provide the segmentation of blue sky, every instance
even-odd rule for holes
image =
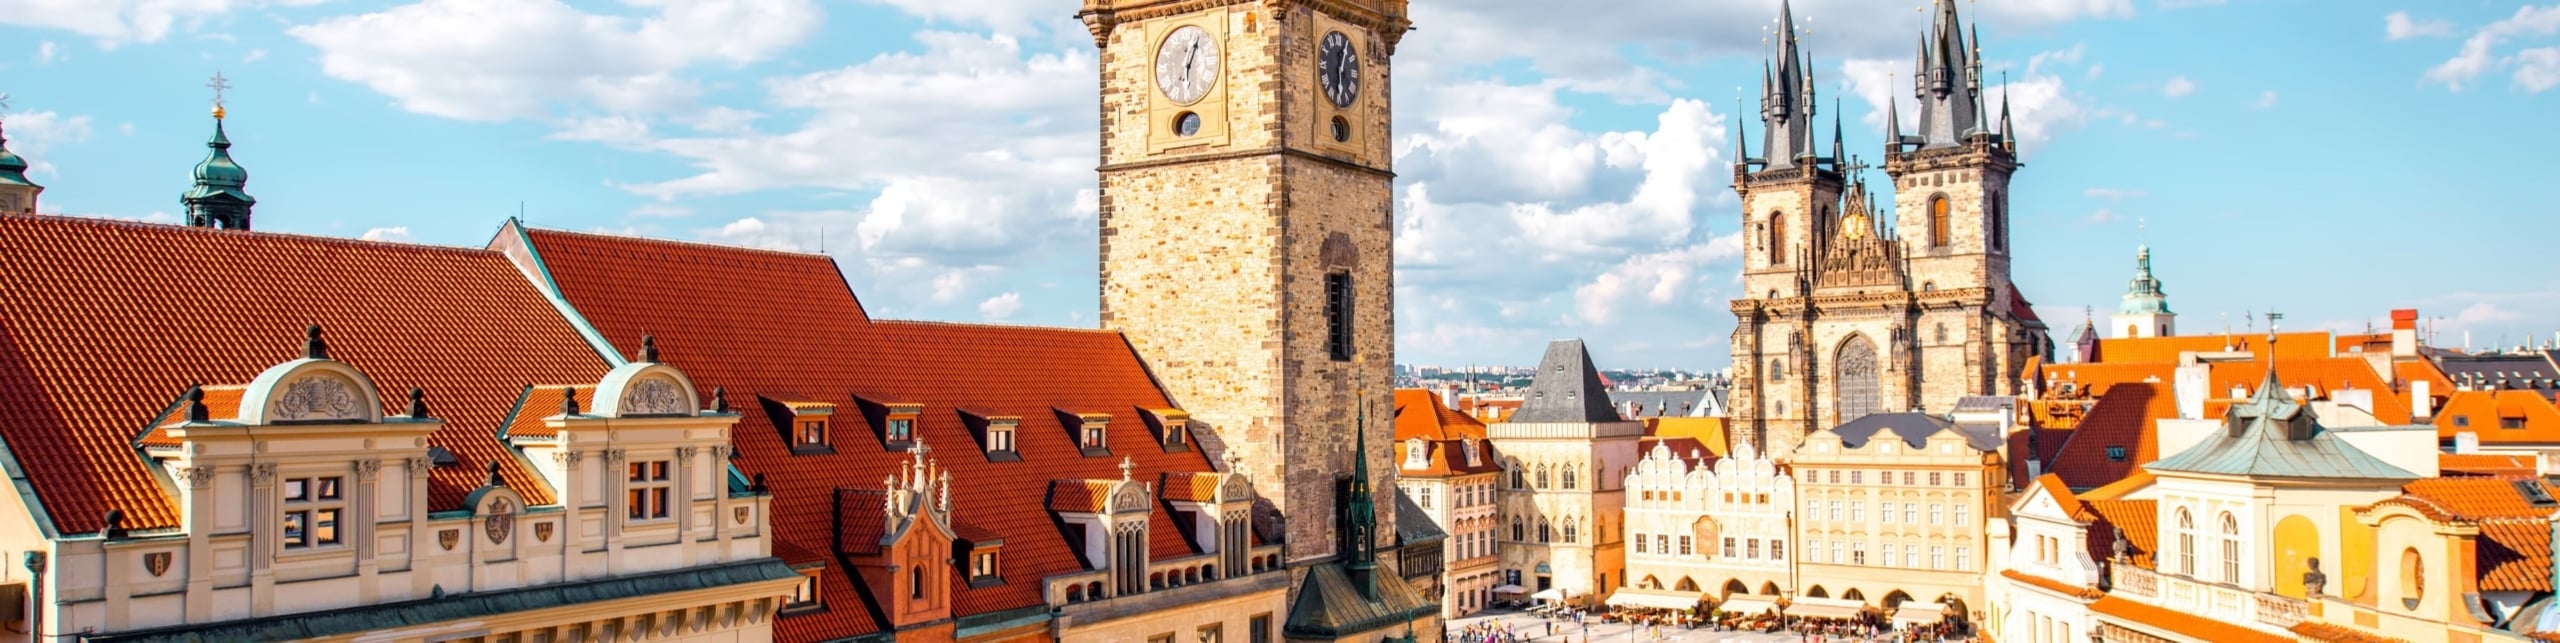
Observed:
[[[1094,315],[1094,49],[1069,0],[419,0],[0,0],[0,79],[10,148],[35,161],[48,212],[168,221],[209,130],[207,77],[219,70],[232,80],[229,126],[263,230],[477,246],[519,208],[533,224],[832,253],[875,315],[1089,327]],[[2063,328],[2122,293],[2135,245],[2148,240],[2186,331],[2207,331],[2275,306],[2296,326],[2359,330],[2396,307],[2421,307],[2445,344],[2550,341],[2560,326],[2560,273],[2551,269],[2547,150],[2560,145],[2560,4],[2507,1],[1995,0],[1961,6],[1980,26],[1993,72],[2006,71],[2028,151],[2013,194],[2018,281],[2046,319]],[[1773,1],[1623,0],[1600,12],[1552,0],[1416,0],[1397,64],[1399,362],[1530,363],[1548,338],[1583,337],[1609,367],[1721,367],[1740,249],[1729,183],[1736,87],[1756,84]],[[1881,127],[1887,72],[1903,72],[1924,19],[1917,0],[1800,0],[1825,99],[1838,98],[1852,152],[1876,157]]]

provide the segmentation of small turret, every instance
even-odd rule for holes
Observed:
[[[207,144],[211,151],[206,159],[198,164],[193,171],[193,186],[182,195],[182,202],[188,209],[188,226],[249,231],[251,224],[251,212],[257,201],[244,191],[249,174],[230,156],[231,143],[228,139],[224,124],[227,113],[220,95],[229,86],[219,73],[209,86],[216,90],[215,105],[212,112],[215,122],[215,132]]]
[[[41,185],[35,184],[25,176],[25,172],[30,166],[25,160],[7,149],[5,129],[0,129],[0,213],[32,213],[36,211],[37,198],[44,189]],[[6,111],[6,95],[0,95],[0,111]]]

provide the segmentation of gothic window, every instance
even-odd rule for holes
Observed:
[[[1834,361],[1835,369],[1838,422],[1845,423],[1878,411],[1881,403],[1881,376],[1874,344],[1862,335],[1852,337],[1842,345]]]
[[[1542,464],[1537,468],[1536,486],[1540,489],[1546,489],[1551,488],[1552,482],[1551,471],[1548,466]]]
[[[1785,219],[1782,212],[1772,212],[1770,227],[1772,265],[1785,265],[1788,261],[1788,251]]]
[[[1768,377],[1771,382],[1776,383],[1782,383],[1786,381],[1786,366],[1783,358],[1772,358],[1769,363],[1768,369]]]
[[[1567,543],[1574,543],[1578,542],[1578,526],[1575,521],[1568,520],[1563,527],[1563,541]]]
[[[1524,523],[1520,518],[1514,517],[1511,522],[1511,540],[1516,541],[1526,541],[1526,536]]]
[[[1325,281],[1325,299],[1327,327],[1328,332],[1326,345],[1331,358],[1337,361],[1349,360],[1353,357],[1352,326],[1354,304],[1351,278],[1349,274],[1337,272],[1328,274]]]
[[[1543,543],[1547,543],[1552,541],[1552,523],[1542,519],[1539,524],[1538,529],[1538,542]]]
[[[1578,485],[1575,466],[1568,464],[1563,467],[1561,471],[1561,488],[1569,490],[1576,489]]]
[[[1950,229],[1950,203],[1943,195],[1932,198],[1929,207],[1929,239],[1931,247],[1945,247],[1951,244]]]
[[[1522,489],[1527,487],[1525,478],[1526,474],[1526,467],[1515,462],[1510,469],[1510,487],[1514,489]]]
[[[2006,200],[1995,193],[1989,201],[1991,244],[1993,251],[2005,250],[2008,226],[2005,220],[2005,209],[2002,204]]]

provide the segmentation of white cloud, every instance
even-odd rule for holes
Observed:
[[[0,126],[4,126],[12,150],[28,162],[30,171],[41,176],[58,176],[58,167],[48,159],[50,152],[63,146],[87,141],[93,130],[91,117],[84,115],[67,116],[51,111],[11,113],[0,119]]]
[[[2163,83],[2162,92],[2165,96],[2173,98],[2186,96],[2192,94],[2196,89],[2196,84],[2191,80],[2183,76],[2173,76]]]
[[[101,49],[112,49],[124,44],[157,42],[180,26],[191,28],[213,17],[251,3],[231,0],[0,0],[0,24],[69,31],[96,40]]]
[[[2444,84],[2451,91],[2461,91],[2469,82],[2498,65],[2514,63],[2519,65],[2519,75],[2537,74],[2544,70],[2532,66],[2536,61],[2503,58],[2494,53],[2497,47],[2515,38],[2547,36],[2560,31],[2560,3],[2547,7],[2523,6],[2509,18],[2482,27],[2466,40],[2456,56],[2428,70],[2425,74],[2426,79]],[[2518,84],[2531,85],[2525,78],[2518,77]]]
[[[2513,77],[2516,86],[2529,93],[2539,93],[2560,85],[2560,47],[2544,47],[2519,51],[2514,57],[2517,67]]]
[[[35,61],[40,65],[48,65],[68,58],[61,53],[57,43],[47,40],[39,44]]]
[[[638,18],[585,13],[555,0],[425,0],[377,12],[334,18],[289,29],[290,35],[320,50],[323,71],[332,77],[362,83],[412,111],[457,119],[484,121],[545,117],[559,111],[655,112],[683,107],[701,92],[696,83],[677,74],[689,67],[710,62],[745,63],[760,60],[807,37],[820,23],[820,12],[811,0],[653,0],[633,3],[654,11]]]
[[[2522,315],[2489,302],[2482,302],[2473,304],[2460,310],[2453,318],[2454,321],[2468,324],[2512,321],[2521,319]]]
[[[2085,217],[2084,221],[2093,225],[2110,223],[2121,220],[2121,215],[2111,209],[2102,208]]]
[[[2406,11],[2395,11],[2385,16],[2386,41],[2397,41],[2425,37],[2449,37],[2454,33],[2454,27],[2449,21],[2430,19],[2414,19]]]
[[[2269,109],[2277,106],[2280,98],[2278,92],[2271,90],[2263,91],[2258,99],[2251,104],[2251,107],[2258,109]]]
[[[242,63],[253,63],[263,59],[267,54],[266,50],[259,48],[253,48],[242,56]]]
[[[2094,187],[2084,190],[2084,196],[2089,198],[2103,200],[2113,203],[2120,203],[2129,199],[2135,199],[2147,196],[2147,192],[2143,190]]]
[[[384,242],[399,242],[404,243],[415,242],[409,228],[405,226],[395,227],[377,227],[369,229],[360,235],[360,240]]]
[[[557,131],[545,137],[550,140],[589,142],[598,143],[629,149],[640,149],[653,140],[650,135],[651,131],[647,121],[639,117],[627,115],[607,115],[571,118],[566,120]]]
[[[1661,307],[1680,300],[1684,292],[1692,292],[1707,280],[1705,272],[1711,264],[1740,259],[1742,248],[1739,233],[1708,242],[1629,258],[1574,290],[1575,314],[1582,323],[1601,325],[1612,323],[1630,299],[1639,299],[1646,306]],[[1701,299],[1701,303],[1710,306],[1714,303]]]
[[[979,312],[987,319],[991,321],[1002,321],[1010,318],[1022,309],[1022,303],[1020,294],[1016,292],[1007,292],[982,301],[978,306]]]

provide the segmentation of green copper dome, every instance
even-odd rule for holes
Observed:
[[[2154,277],[2151,266],[2151,256],[2146,244],[2139,249],[2137,260],[2137,275],[2131,281],[2120,305],[2120,314],[2171,314],[2160,281]]]
[[[14,153],[6,149],[6,140],[5,135],[0,135],[0,185],[16,185],[35,186],[23,173],[29,168],[28,163]]]
[[[255,204],[256,200],[243,191],[249,174],[232,159],[228,151],[231,146],[221,120],[217,117],[215,133],[207,145],[212,150],[207,158],[196,166],[193,172],[194,186],[181,197],[184,201],[192,202],[224,198],[232,199],[244,204]]]

